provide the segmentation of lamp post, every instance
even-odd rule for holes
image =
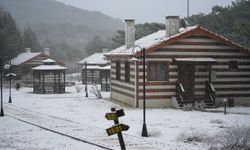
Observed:
[[[6,76],[9,80],[9,101],[7,102],[12,103],[11,92],[11,81],[13,76],[14,78],[15,74],[12,74],[12,69],[11,60],[10,60],[8,65],[7,63],[4,67],[5,69],[9,69],[9,74],[6,75]]]
[[[187,19],[189,19],[189,8],[190,4],[189,6],[189,0],[187,0]]]
[[[85,90],[86,94],[85,97],[88,97],[88,90],[87,79],[88,81],[87,76],[87,62],[85,62],[85,71],[84,69],[85,73],[84,71],[85,76],[84,74],[85,80]]]
[[[1,73],[0,77],[1,85],[0,84],[1,92],[1,111],[0,116],[4,116],[3,103],[3,98],[2,85],[2,81],[3,69],[3,65],[4,63],[2,58],[0,58],[0,65],[1,69],[0,67]]]
[[[136,53],[134,52],[134,48],[136,47],[140,48],[140,49],[142,52],[143,69],[143,122],[142,133],[142,137],[148,137],[148,135],[146,123],[146,109],[145,94],[145,48],[141,48],[140,46],[134,46],[132,50],[132,51],[135,56],[130,60],[133,61],[138,61],[138,59],[136,57]]]

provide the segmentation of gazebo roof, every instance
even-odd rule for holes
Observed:
[[[78,62],[78,64],[80,64],[84,65],[85,61],[86,62],[91,65],[103,65],[108,64],[108,60],[106,58],[103,53],[95,53],[90,56]]]
[[[42,65],[32,68],[32,70],[66,70],[67,68],[57,65]]]
[[[49,58],[49,59],[44,60],[41,62],[46,63],[55,63],[57,61],[54,60]]]

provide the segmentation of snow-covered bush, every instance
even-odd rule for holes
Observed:
[[[236,126],[227,128],[221,133],[222,143],[223,146],[222,149],[239,150],[243,150],[250,149],[250,127],[236,125]]]
[[[194,128],[191,128],[187,130],[180,134],[177,138],[177,140],[185,143],[198,143],[203,142],[210,143],[211,139],[212,139],[211,136],[210,137],[207,133],[206,135],[206,131],[200,130],[198,130]]]
[[[201,102],[196,102],[193,104],[184,104],[183,106],[183,110],[186,111],[190,111],[194,110],[199,111],[205,111],[205,104],[202,100]]]
[[[182,111],[192,111],[193,109],[193,108],[192,104],[184,104],[182,109],[184,110]]]
[[[194,110],[201,111],[205,111],[205,105],[204,101],[200,101],[202,102],[195,102],[194,107],[193,105]]]
[[[83,88],[83,85],[79,84],[76,84],[75,86],[77,93],[80,93]]]
[[[96,84],[92,86],[90,90],[90,92],[94,94],[97,98],[101,99],[102,97],[100,88],[99,90]]]
[[[210,119],[210,123],[217,124],[223,124],[223,121],[219,119],[212,119],[211,121]]]

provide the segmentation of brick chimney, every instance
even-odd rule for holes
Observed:
[[[44,54],[45,54],[49,56],[50,54],[50,49],[48,48],[44,48]]]
[[[133,19],[125,19],[125,44],[127,49],[133,47],[135,44],[135,20]]]
[[[179,16],[166,16],[166,37],[169,37],[178,33],[179,31]]]

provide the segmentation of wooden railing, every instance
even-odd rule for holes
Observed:
[[[183,96],[185,92],[185,91],[182,84],[179,82],[177,82],[176,87],[176,97],[183,105],[184,101]]]
[[[210,100],[211,100],[213,104],[215,104],[216,96],[216,91],[213,86],[211,82],[206,81],[206,97]]]

